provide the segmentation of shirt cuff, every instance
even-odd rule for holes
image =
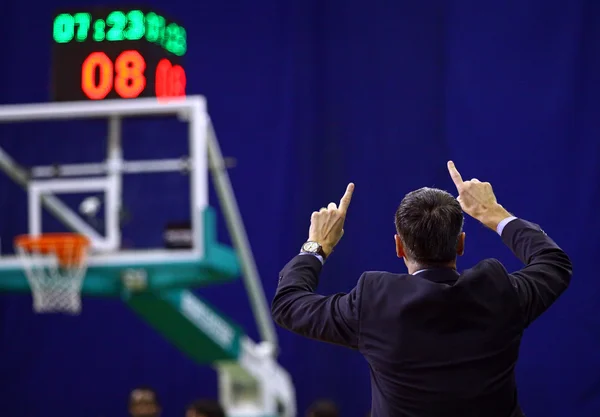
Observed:
[[[302,252],[298,255],[304,255],[313,256],[317,258],[321,263],[322,265],[324,264],[324,260],[322,256],[318,254],[314,253]]]
[[[506,225],[512,221],[517,219],[517,217],[513,216],[511,216],[504,219],[498,224],[496,229],[497,233],[501,236],[504,229]]]

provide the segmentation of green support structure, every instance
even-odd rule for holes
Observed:
[[[233,361],[237,360],[240,350],[240,341],[244,334],[240,328],[229,321],[223,314],[219,313],[205,301],[186,290],[174,289],[154,293],[150,292],[130,296],[125,300],[128,305],[157,331],[179,349],[199,364],[209,365],[219,361],[229,360]]]
[[[86,295],[97,296],[119,297],[154,328],[178,348],[198,363],[203,365],[222,360],[237,360],[239,353],[240,338],[245,335],[241,329],[203,300],[187,289],[231,281],[239,277],[240,270],[235,251],[231,248],[217,242],[215,211],[210,208],[203,213],[205,233],[204,237],[205,257],[201,259],[184,263],[143,265],[145,264],[95,266],[88,269],[81,292]],[[0,270],[0,291],[15,292],[32,292],[21,266],[10,269],[5,268]],[[135,291],[128,288],[123,280],[123,271],[129,269],[145,271],[146,280],[143,291]]]
[[[208,209],[203,213],[205,234],[204,239],[205,257],[195,262],[181,263],[170,265],[148,265],[140,264],[121,266],[98,266],[89,268],[84,281],[82,291],[85,295],[119,297],[154,328],[178,348],[198,363],[203,365],[222,360],[236,360],[239,354],[240,339],[244,334],[242,330],[186,288],[190,288],[227,282],[237,278],[240,272],[239,265],[233,249],[217,242],[215,213],[213,209]],[[0,270],[0,290],[14,292],[30,292],[31,290],[22,268]],[[147,278],[145,289],[139,292],[132,291],[125,286],[122,279],[123,269],[145,270]]]

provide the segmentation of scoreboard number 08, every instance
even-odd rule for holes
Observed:
[[[127,50],[120,53],[113,63],[109,57],[103,52],[93,52],[85,59],[81,67],[81,89],[90,100],[103,100],[113,89],[123,99],[137,98],[145,90],[147,82],[145,76],[146,62],[142,55],[137,50]],[[186,80],[183,68],[178,65],[173,66],[167,58],[160,60],[156,68],[155,84],[154,88],[157,99],[163,99],[184,96]]]

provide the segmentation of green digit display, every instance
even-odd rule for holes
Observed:
[[[59,15],[54,19],[53,30],[53,37],[56,43],[66,43],[70,42],[73,38],[75,34],[75,21],[73,17],[69,14],[64,13]]]
[[[106,24],[104,20],[100,19],[94,23],[94,30],[93,37],[94,41],[100,42],[105,40],[106,36]]]
[[[165,20],[164,18],[152,12],[146,15],[147,30],[146,31],[146,39],[150,42],[161,42],[163,37],[164,32]]]
[[[146,24],[147,26],[145,34],[147,41],[160,44],[162,46],[168,51],[176,55],[180,56],[184,55],[187,50],[187,45],[186,32],[184,28],[174,23],[170,23],[169,25],[165,25],[166,21],[163,17],[152,12],[146,15]]]
[[[172,36],[171,39],[169,51],[178,56],[184,55],[187,49],[187,45],[186,32],[184,28],[174,23],[171,33]]]
[[[184,28],[174,23],[170,23],[166,28],[164,45],[165,49],[174,54],[178,56],[182,56],[186,51],[186,33]]]
[[[181,26],[173,22],[169,23],[164,17],[154,12],[145,13],[141,10],[135,9],[129,11],[109,10],[103,12],[101,16],[91,13],[84,12],[72,13],[63,13],[56,16],[53,23],[53,38],[56,43],[65,44],[73,41],[84,42],[89,39],[98,42],[136,41],[143,39],[156,45],[177,56],[183,56],[187,51],[187,37],[186,30]]]
[[[154,42],[156,41],[158,37],[157,26],[157,15],[154,13],[148,13],[146,16],[146,22],[147,26],[145,35],[147,40],[150,42]]]
[[[178,26],[178,32],[176,40],[175,40],[173,49],[171,52],[178,56],[181,56],[185,54],[187,50],[187,36],[186,32],[184,28],[180,26]]]
[[[76,13],[73,17],[75,26],[77,26],[76,39],[79,42],[86,41],[90,27],[91,21],[91,15],[88,13]]]
[[[163,46],[167,51],[171,51],[172,38],[174,37],[175,27],[173,23],[170,23],[165,29],[163,40]]]
[[[124,30],[127,24],[127,17],[123,12],[119,11],[112,11],[108,16],[106,20],[106,24],[111,27],[106,34],[106,41],[120,41],[125,39]]]
[[[145,29],[144,13],[139,10],[132,10],[127,14],[127,18],[129,23],[125,32],[125,38],[129,40],[139,40],[144,36],[146,28]]]

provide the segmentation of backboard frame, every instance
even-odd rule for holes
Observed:
[[[30,177],[0,146],[0,169],[20,185],[28,189],[29,234],[36,235],[42,233],[41,222],[42,205],[71,230],[87,236],[92,243],[92,252],[89,257],[89,265],[97,266],[135,268],[138,263],[168,264],[196,262],[205,256],[203,214],[208,207],[208,181],[207,136],[209,122],[206,109],[206,102],[203,96],[192,96],[164,103],[151,98],[128,100],[109,100],[98,102],[50,103],[0,106],[0,122],[11,123],[17,122],[105,118],[109,118],[109,133],[106,160],[99,164],[68,164],[59,166],[67,175],[58,174],[56,178],[43,178],[48,167],[32,167]],[[172,171],[172,160],[138,161],[124,161],[122,156],[121,129],[121,119],[125,117],[155,115],[174,115],[188,122],[191,223],[193,239],[192,250],[121,250],[118,214],[121,206],[122,176],[132,164],[143,167],[136,172],[159,172]],[[104,240],[95,230],[87,225],[76,212],[61,202],[56,193],[83,192],[104,191],[107,198],[105,206],[107,225],[107,236]],[[0,256],[0,274],[7,269],[13,269],[20,261],[14,256]],[[95,167],[97,171],[90,171],[90,167]]]

